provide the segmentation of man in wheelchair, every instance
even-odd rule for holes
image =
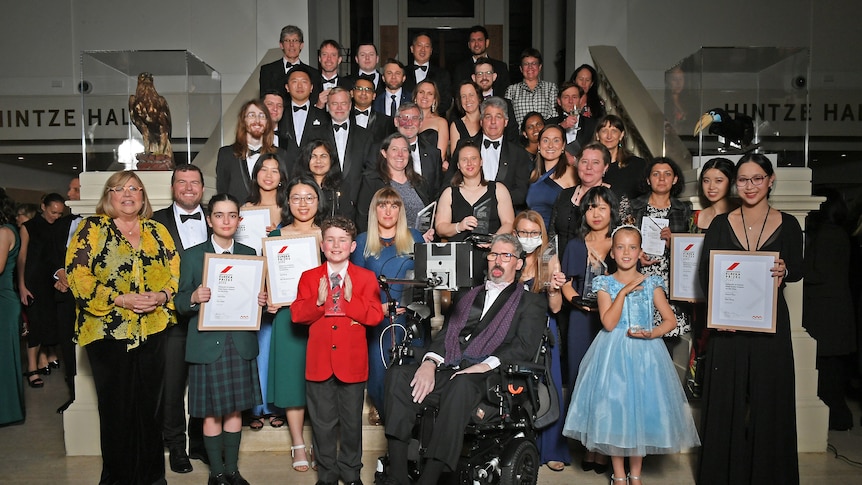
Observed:
[[[532,361],[540,346],[546,325],[547,300],[543,296],[526,291],[517,281],[517,275],[523,264],[523,248],[515,236],[505,234],[493,236],[488,256],[488,281],[462,295],[420,363],[391,367],[386,376],[385,408],[387,413],[385,428],[388,444],[389,462],[386,483],[409,485],[408,446],[418,414],[429,405],[437,408],[436,420],[427,443],[419,484],[436,484],[441,474],[457,469],[465,432],[470,421],[482,421],[482,411],[474,412],[487,394],[486,378],[489,372],[509,363]]]

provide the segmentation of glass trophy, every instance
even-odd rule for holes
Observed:
[[[547,275],[547,280],[542,283],[544,287],[550,287],[554,272],[559,271],[558,246],[558,239],[555,234],[549,241],[547,246],[541,255],[541,260],[540,262],[543,266],[543,271],[539,273],[542,274]]]
[[[487,198],[486,200],[477,204],[474,208],[473,214],[477,221],[477,226],[472,230],[473,234],[481,234],[485,235],[490,234],[490,220],[491,200]]]
[[[583,289],[580,297],[575,299],[575,304],[593,309],[597,309],[597,293],[593,287],[593,281],[595,277],[607,274],[607,265],[603,260],[590,257],[585,271]]]

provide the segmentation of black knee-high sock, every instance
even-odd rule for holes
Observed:
[[[214,476],[225,472],[223,453],[224,449],[224,444],[223,433],[215,436],[203,436],[204,445],[210,462],[210,474]]]
[[[409,480],[407,459],[408,461],[408,448],[407,443],[396,439],[390,438],[388,441],[389,466],[388,476],[394,479],[400,485],[409,485]]]

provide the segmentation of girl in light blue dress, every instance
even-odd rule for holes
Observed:
[[[581,441],[587,449],[611,456],[613,468],[612,485],[624,484],[641,485],[642,458],[647,454],[669,454],[701,444],[676,371],[661,338],[667,332],[676,327],[676,320],[667,299],[662,278],[655,276],[646,276],[638,272],[637,263],[641,253],[641,235],[636,227],[624,225],[614,231],[611,254],[619,269],[613,275],[596,277],[592,287],[598,291],[598,306],[603,328],[590,347],[582,361],[563,430],[565,436]],[[652,327],[654,307],[663,319],[658,327]],[[626,474],[624,462],[629,457],[630,473]]]

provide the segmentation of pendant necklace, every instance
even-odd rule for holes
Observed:
[[[748,236],[748,231],[746,230],[746,226],[748,230],[753,230],[753,227],[747,225],[745,221],[744,214],[742,207],[740,207],[740,213],[743,225],[745,235],[746,243],[746,250],[750,252],[750,244]],[[760,245],[761,238],[765,228],[771,208],[768,208],[767,213],[765,217],[756,242],[755,251],[759,249]]]

